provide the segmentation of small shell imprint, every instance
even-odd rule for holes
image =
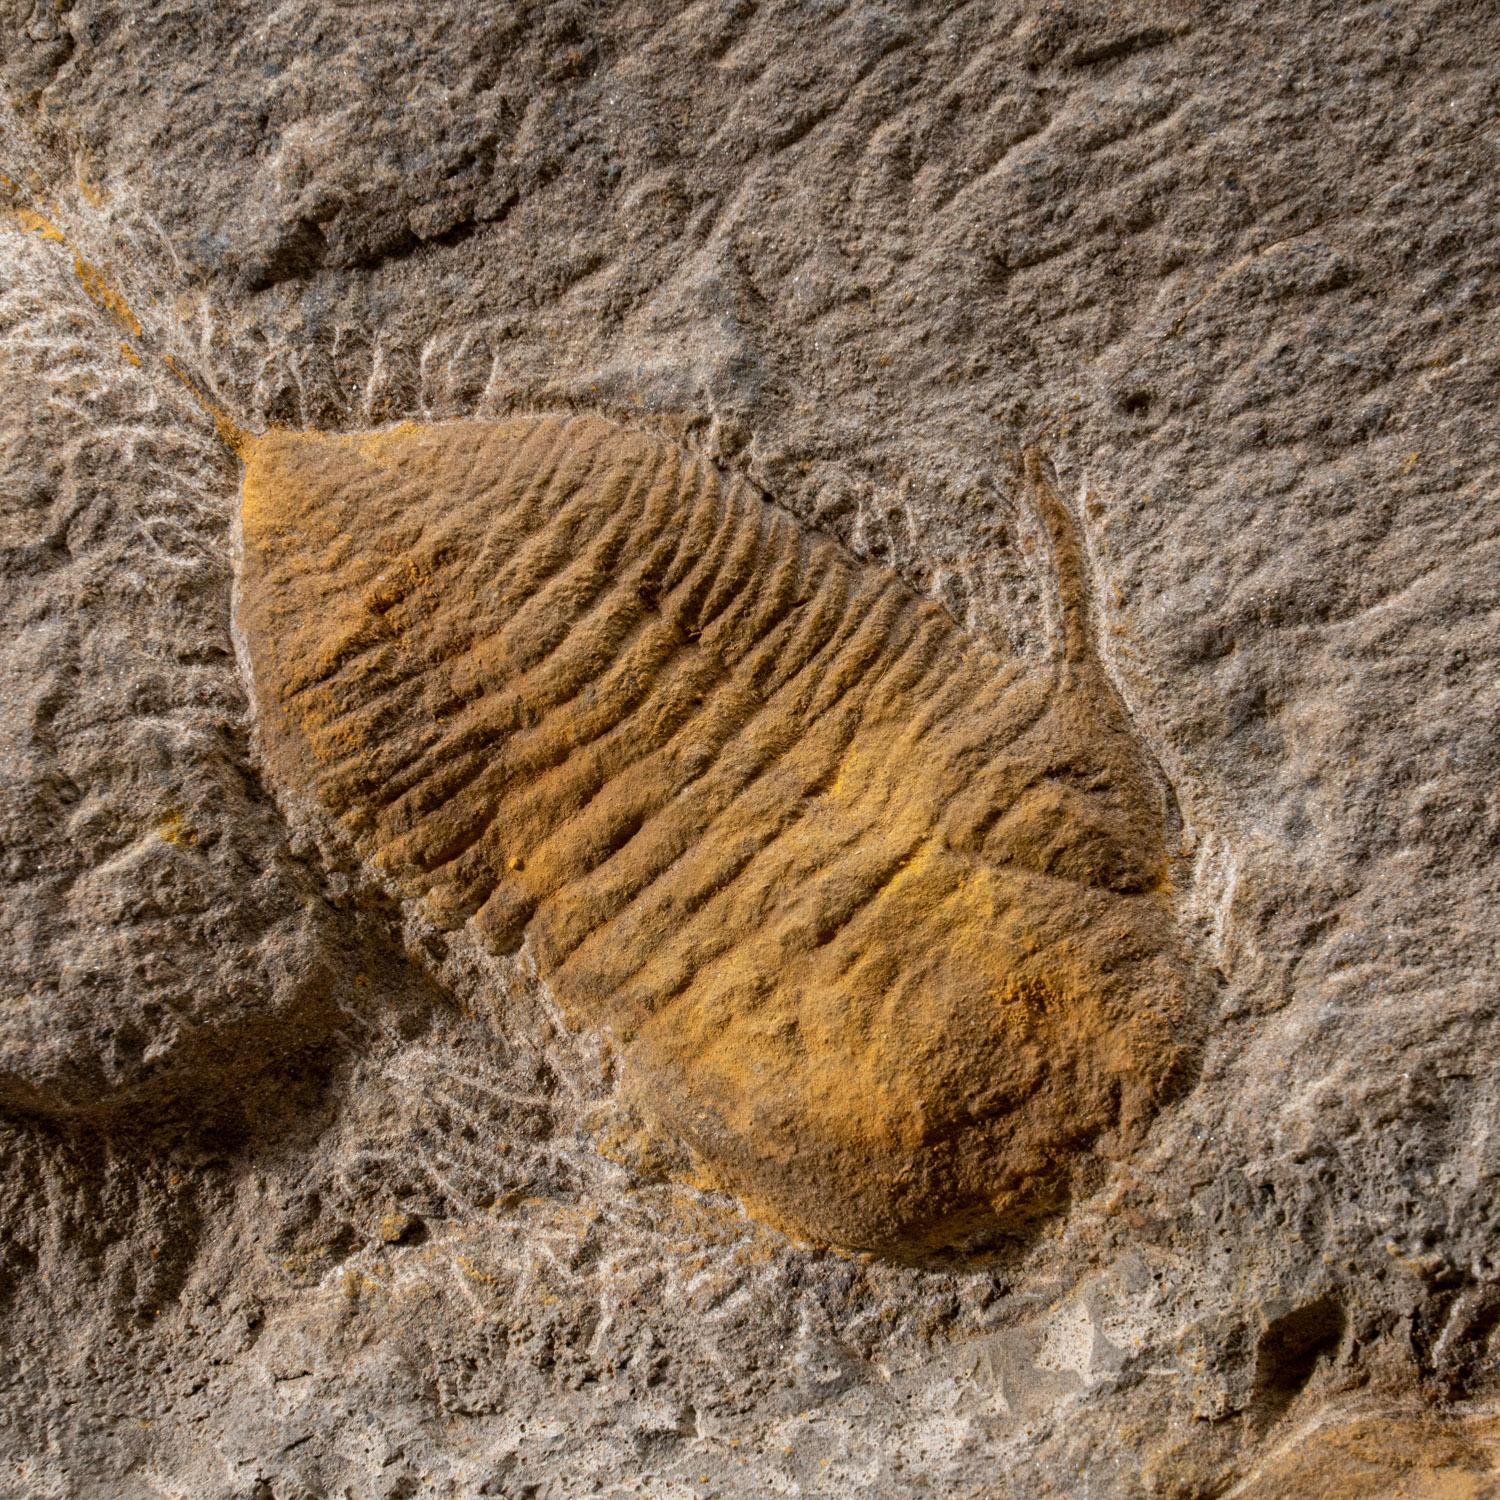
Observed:
[[[882,567],[863,563],[673,443],[593,416],[548,416],[337,435],[275,431],[247,443],[238,623],[251,660],[267,768],[283,790],[312,800],[441,928],[469,927],[490,952],[530,951],[573,1024],[613,1035],[631,1095],[761,1216],[814,1239],[910,1259],[1011,1234],[1064,1201],[1088,1162],[1128,1146],[1182,1069],[1194,987],[1169,900],[1163,794],[1089,645],[1082,560],[1069,513],[1033,464],[1032,490],[1054,537],[1066,646],[1050,670],[1007,661]]]

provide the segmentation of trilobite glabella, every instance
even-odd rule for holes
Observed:
[[[812,1238],[909,1257],[1016,1227],[1064,1196],[1093,1143],[1139,1129],[1179,1068],[1190,984],[1168,899],[1162,795],[1086,642],[1080,562],[1061,500],[1034,478],[1056,545],[1068,646],[1046,672],[1004,659],[886,569],[861,562],[672,442],[594,417],[548,416],[333,436],[276,431],[247,443],[238,621],[252,663],[265,761],[283,790],[313,799],[431,920],[505,954],[525,943],[574,1024],[613,1034],[629,1088],[756,1212]]]

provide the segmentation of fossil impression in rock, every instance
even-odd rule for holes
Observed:
[[[688,1145],[751,1210],[806,1237],[909,1259],[1011,1233],[1062,1202],[1100,1155],[1132,1140],[1182,1069],[1193,1011],[1191,972],[1171,910],[1162,789],[1089,645],[1083,563],[1068,511],[1033,464],[1032,487],[1054,541],[1065,645],[1048,670],[1005,659],[886,569],[862,562],[671,442],[592,416],[546,416],[335,435],[278,431],[246,440],[238,623],[253,672],[264,758],[283,793],[312,800],[434,922],[503,955],[526,945],[573,1024],[612,1035],[632,1097]]]

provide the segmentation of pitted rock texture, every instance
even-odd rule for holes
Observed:
[[[1500,11],[1471,1],[783,0],[667,7],[589,0],[529,4],[0,0],[0,1057],[0,1493],[88,1500],[775,1495],[1189,1500],[1283,1490],[1364,1463],[1361,1485],[1486,1487],[1487,1418],[1500,1394],[1500,1073],[1493,977],[1500,948],[1500,548],[1492,518],[1500,482],[1500,226],[1494,132]],[[1045,683],[1057,652],[1055,549],[1019,455],[1044,449],[1087,545],[1092,651],[1181,807],[1165,841],[1183,947],[1208,970],[1199,1064],[1134,1141],[1106,1130],[1064,1204],[992,1255],[917,1266],[798,1244],[709,1190],[621,1088],[631,1066],[561,1017],[528,944],[504,958],[395,899],[313,797],[306,813],[262,754],[230,623],[241,465],[192,391],[241,430],[337,433],[562,411],[600,413],[746,479],[796,522],[935,604],[1019,677]],[[1320,1451],[1317,1434],[1388,1417],[1399,1453],[1366,1427]]]
[[[719,1179],[776,1221],[823,1241],[910,1256],[1022,1225],[1063,1196],[1104,1131],[1136,1135],[1186,1060],[1191,987],[1169,900],[1163,801],[1088,645],[1081,551],[1059,497],[1035,475],[1057,542],[1066,644],[1051,672],[1006,663],[885,569],[863,564],[679,448],[595,417],[551,417],[332,437],[278,432],[247,441],[239,609],[270,766],[282,786],[316,800],[441,928],[471,920],[481,946],[505,955],[529,939],[537,966],[577,1024],[607,1028],[630,1063],[629,1087],[710,1163]]]

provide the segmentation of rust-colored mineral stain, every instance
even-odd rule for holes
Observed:
[[[1257,1463],[1250,1476],[1231,1492],[1240,1500],[1471,1500],[1494,1500],[1500,1468],[1500,1418],[1492,1411],[1449,1415],[1428,1411],[1381,1411],[1352,1414],[1338,1419],[1321,1418],[1314,1430],[1297,1433]]]
[[[128,333],[138,338],[142,333],[142,326],[123,295],[101,269],[80,257],[75,260],[75,273],[83,289],[96,306]]]
[[[25,232],[37,234],[42,240],[64,244],[65,238],[61,230],[43,215],[28,207],[18,207],[14,209],[15,220]]]
[[[886,570],[861,562],[670,442],[595,417],[548,416],[336,436],[278,431],[244,441],[243,562],[237,618],[252,663],[268,769],[286,791],[314,800],[431,920],[505,954],[525,943],[574,1023],[613,1034],[633,1093],[758,1213],[807,1237],[908,1258],[1015,1229],[1059,1202],[1102,1136],[1117,1148],[1139,1130],[1181,1069],[1191,983],[1168,901],[1162,798],[1088,644],[1082,565],[1064,506],[1037,472],[1033,486],[1054,538],[1066,624],[1064,652],[1046,673],[1005,660]]]

